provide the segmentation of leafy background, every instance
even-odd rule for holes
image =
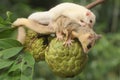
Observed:
[[[98,33],[103,35],[102,39],[97,42],[96,44],[89,53],[89,60],[83,72],[73,78],[61,78],[52,73],[50,69],[44,61],[36,62],[34,61],[33,57],[29,54],[24,54],[29,52],[23,52],[24,47],[17,41],[15,40],[17,32],[17,30],[11,28],[11,23],[15,20],[20,17],[27,17],[32,13],[36,11],[44,11],[49,9],[59,3],[64,2],[72,2],[77,3],[82,5],[86,5],[95,0],[1,0],[0,3],[0,80],[120,80],[120,23],[119,25],[120,19],[120,0],[107,0],[104,4],[96,6],[92,10],[95,14],[97,18],[97,21],[94,27],[94,30]]]

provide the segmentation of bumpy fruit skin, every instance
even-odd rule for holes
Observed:
[[[44,60],[45,56],[44,52],[45,53],[46,46],[48,45],[44,44],[45,38],[41,37],[38,36],[40,35],[35,32],[31,30],[27,30],[26,38],[25,43],[25,51],[28,51],[32,54],[36,61]]]
[[[81,72],[85,66],[86,63],[88,58],[88,55],[82,52],[82,49],[80,44],[79,41],[74,41],[72,45],[69,47],[67,47],[63,46],[63,41],[57,41],[56,39],[52,39],[50,43],[48,49],[45,54],[45,59],[48,64],[52,70],[55,74],[61,77],[73,77]]]

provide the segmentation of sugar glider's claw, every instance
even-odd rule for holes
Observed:
[[[73,40],[70,39],[66,41],[62,44],[65,46],[66,46],[70,47],[72,44]]]
[[[56,33],[57,39],[58,41],[63,40],[63,35],[60,33]]]
[[[57,39],[58,41],[63,40],[63,36],[61,35],[62,36],[57,36]]]

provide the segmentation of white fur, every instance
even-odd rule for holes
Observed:
[[[28,18],[29,19],[31,19],[40,23],[45,24],[49,24],[49,23],[52,19],[52,15],[47,11],[43,12],[36,12],[31,14]]]
[[[59,17],[61,15],[63,15],[69,17],[69,18],[74,20],[83,26],[85,24],[88,24],[93,27],[93,26],[95,22],[95,16],[91,11],[84,7],[80,5],[72,3],[62,3],[52,8],[48,11],[42,12],[37,12],[32,14],[27,18],[30,19],[34,20],[42,24],[48,24],[52,21],[53,21]],[[89,12],[91,13],[91,16],[86,16],[86,13]],[[92,23],[90,23],[90,20],[92,20]],[[81,22],[82,19],[83,22]],[[84,21],[84,24],[83,23]]]

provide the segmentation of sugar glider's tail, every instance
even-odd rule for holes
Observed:
[[[22,26],[18,28],[18,31],[17,40],[23,44],[24,44],[26,36],[26,32],[23,26]]]
[[[54,33],[54,30],[51,28],[47,26],[49,25],[46,26],[38,23],[38,22],[31,20],[30,20],[26,18],[19,18],[13,22],[12,26],[13,28],[18,27],[18,35],[17,40],[21,42],[23,44],[24,44],[25,38],[26,37],[26,33],[24,27],[25,27],[34,31],[38,33],[45,34],[49,34]]]

